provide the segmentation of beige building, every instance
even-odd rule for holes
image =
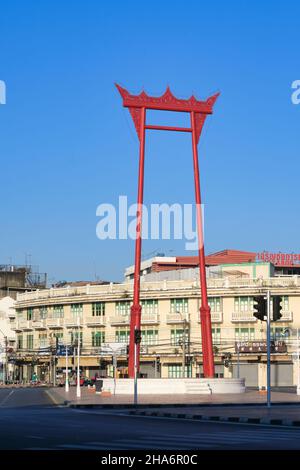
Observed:
[[[133,283],[131,279],[122,284],[68,286],[18,294],[16,305],[16,318],[13,326],[17,336],[17,348],[15,358],[15,376],[28,381],[34,371],[42,381],[52,381],[55,362],[57,371],[65,373],[65,356],[55,357],[55,342],[71,345],[80,337],[81,353],[80,362],[83,375],[93,377],[96,373],[112,375],[112,356],[100,356],[102,343],[119,343],[128,344],[129,337],[130,308],[132,300]],[[271,263],[253,262],[221,266],[207,279],[209,302],[211,307],[212,329],[215,354],[216,375],[220,377],[246,377],[246,385],[263,387],[266,383],[266,354],[265,349],[266,323],[257,321],[253,314],[253,297],[270,289],[271,294],[283,296],[282,320],[272,323],[272,337],[275,342],[272,357],[272,384],[281,386],[297,384],[298,362],[294,355],[297,347],[296,329],[300,327],[300,275],[274,276]],[[148,377],[180,377],[185,363],[185,376],[197,377],[202,375],[201,332],[199,319],[200,291],[196,269],[189,279],[157,280],[147,281],[146,275],[141,283],[142,326],[141,373]],[[118,356],[118,374],[126,376],[127,358],[125,354]],[[77,366],[76,357],[71,357],[69,361],[69,372]]]

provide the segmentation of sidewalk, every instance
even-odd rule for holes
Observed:
[[[266,403],[266,395],[262,394],[255,390],[251,390],[241,394],[232,394],[196,395],[189,394],[177,395],[142,395],[138,397],[138,402],[143,405],[162,406],[180,405],[184,406],[193,405],[224,405],[229,406],[231,405],[262,404]],[[81,398],[76,398],[76,387],[71,387],[67,394],[64,388],[57,387],[48,389],[49,394],[57,404],[66,404],[79,406],[124,405],[133,405],[133,397],[129,395],[102,396],[90,391],[87,387],[81,387]],[[280,392],[276,391],[271,394],[272,403],[291,403],[300,404],[300,397],[294,393]]]
[[[138,400],[138,406],[133,406],[133,400],[131,396],[122,395],[106,397],[89,392],[87,388],[81,388],[81,399],[76,398],[76,388],[72,386],[67,394],[63,388],[51,388],[46,391],[56,405],[64,404],[74,408],[82,408],[91,413],[103,412],[107,408],[115,411],[137,416],[145,416],[163,418],[190,419],[189,420],[238,423],[261,425],[270,425],[294,427],[300,427],[300,397],[294,393],[272,392],[272,406],[268,409],[266,405],[266,395],[262,395],[257,391],[248,391],[244,394],[216,395],[171,395],[141,396]]]

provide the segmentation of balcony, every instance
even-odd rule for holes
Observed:
[[[23,330],[20,328],[19,321],[17,320],[15,320],[15,322],[11,324],[11,330],[18,332],[20,332]]]
[[[18,326],[20,329],[21,330],[25,331],[29,331],[33,330],[32,321],[32,320],[19,319],[18,322]]]
[[[211,312],[211,322],[214,323],[222,323],[223,319],[223,312]],[[200,319],[200,315],[198,315],[198,323],[202,322],[201,321]]]
[[[86,318],[86,325],[89,326],[105,326],[106,324],[106,317],[102,315],[100,316],[90,316]]]
[[[111,325],[129,325],[130,323],[130,315],[116,315],[118,316],[110,317],[110,321]]]
[[[47,321],[47,326],[49,329],[54,328],[54,329],[59,328],[63,328],[64,323],[64,319],[62,318],[48,318]]]
[[[253,312],[254,311],[247,311],[243,312],[233,312],[232,314],[231,321],[234,322],[255,322],[258,320],[254,317]]]
[[[180,314],[182,313],[170,313],[168,314],[167,315],[166,322],[170,324],[175,324],[173,323],[181,324],[179,323],[189,322],[189,315],[186,313]]]
[[[214,323],[221,323],[223,320],[223,312],[211,312],[211,322]]]
[[[33,329],[36,330],[45,330],[47,328],[46,325],[46,320],[42,319],[43,320],[36,320],[32,322]]]
[[[282,317],[278,321],[282,322],[286,322],[293,321],[293,312],[289,311],[281,311]]]
[[[141,324],[155,324],[159,323],[159,318],[157,313],[153,313],[145,314],[142,313],[141,318]]]

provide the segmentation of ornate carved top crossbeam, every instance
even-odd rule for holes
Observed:
[[[214,104],[220,93],[211,96],[205,101],[198,101],[193,95],[188,99],[177,99],[172,93],[169,87],[168,87],[163,95],[159,97],[154,97],[147,95],[144,91],[137,95],[132,95],[124,88],[117,84],[116,85],[123,99],[123,106],[131,108],[131,107],[140,108],[144,107],[148,109],[166,110],[170,111],[187,112],[191,112],[193,111],[197,113],[212,114]]]
[[[196,141],[198,142],[205,120],[208,114],[212,114],[214,105],[220,93],[210,96],[206,101],[198,101],[193,95],[188,99],[185,100],[176,98],[168,87],[163,95],[159,97],[154,97],[147,95],[144,91],[137,95],[132,95],[124,88],[117,84],[115,84],[123,99],[123,106],[128,108],[133,120],[139,140],[141,140],[141,136],[143,131],[143,125],[145,129],[177,131],[186,132],[192,132],[192,128],[185,128],[166,126],[150,126],[143,122],[141,118],[142,109],[150,109],[166,111],[186,112],[194,115],[195,121],[195,129]]]

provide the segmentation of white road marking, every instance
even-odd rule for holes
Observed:
[[[204,424],[202,423],[211,424],[215,424],[235,426],[244,426],[262,428],[262,427],[271,429],[276,428],[276,429],[291,430],[298,430],[293,426],[282,425],[259,423],[236,422],[226,421],[215,421],[207,419],[201,419],[197,420],[190,418],[183,418],[160,416],[139,415],[127,414],[119,412],[121,414],[116,414],[111,413],[110,416],[121,416],[129,418],[139,418],[146,419],[178,421],[179,420],[185,422],[190,422]],[[92,412],[88,412],[80,411],[83,413],[87,413],[92,414]],[[101,413],[104,414],[109,415],[109,413]]]
[[[258,435],[248,432],[241,435],[229,435],[217,433],[207,434],[201,434],[190,436],[183,435],[169,436],[165,435],[147,436],[140,435],[137,439],[115,439],[110,442],[93,441],[77,444],[61,444],[56,447],[61,448],[96,450],[154,449],[206,449],[220,447],[226,445],[233,445],[254,444],[258,442],[285,441],[290,439],[292,435],[284,436],[275,436],[271,433],[267,431]]]
[[[3,405],[9,398],[14,392],[14,390],[11,390],[9,394],[4,397],[5,398],[1,401],[0,406],[2,407]]]

